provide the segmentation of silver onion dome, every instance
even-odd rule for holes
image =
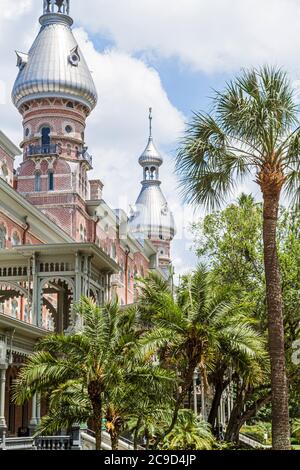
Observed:
[[[134,234],[139,238],[143,238],[173,240],[175,233],[175,224],[173,215],[169,208],[166,200],[161,189],[161,181],[159,181],[159,169],[163,162],[163,159],[155,147],[152,136],[152,109],[150,108],[149,120],[150,124],[150,134],[147,146],[139,160],[140,165],[143,167],[143,173],[144,177],[142,183],[142,189],[136,202],[135,206],[132,210],[129,219],[129,226],[130,232]]]
[[[156,148],[154,143],[153,141],[152,134],[150,134],[150,135],[147,146],[142,154],[139,159],[139,163],[141,166],[154,164],[160,167],[163,163],[163,159]]]
[[[90,71],[74,37],[71,28],[73,22],[72,18],[68,16],[69,4],[66,0],[62,1],[45,0],[44,5],[44,14],[40,19],[41,29],[28,54],[17,53],[17,64],[19,68],[19,73],[14,85],[12,93],[13,104],[17,107],[30,100],[45,97],[60,97],[75,100],[84,104],[91,110],[95,107],[97,100],[97,92]]]
[[[166,200],[161,190],[160,186],[153,182],[148,184],[143,183],[143,187],[136,202],[129,219],[129,230],[139,238],[173,240],[175,233],[175,224],[173,215],[169,208]]]

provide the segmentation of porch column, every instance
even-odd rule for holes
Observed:
[[[34,252],[32,259],[32,282],[33,286],[32,293],[32,323],[37,326],[42,326],[42,317],[41,312],[39,295],[38,290],[38,263],[37,256]]]
[[[112,280],[112,275],[110,272],[108,275],[108,297],[109,301],[112,300],[112,291],[111,293],[112,289],[110,288],[112,288],[111,284]]]
[[[76,304],[80,299],[81,295],[83,295],[83,292],[81,288],[81,265],[80,267],[81,259],[79,253],[76,253],[75,256],[75,287],[74,300]]]
[[[37,400],[36,404],[37,404],[36,409],[37,411],[36,410],[36,415],[37,423],[40,423],[41,417],[41,394],[39,393],[37,393]]]
[[[109,302],[111,300],[110,296],[111,292],[111,274],[104,273],[105,283],[105,302]]]
[[[222,395],[220,402],[220,423],[223,427],[224,422],[223,421],[223,397]]]
[[[3,445],[4,444],[7,427],[6,423],[5,414],[5,394],[6,376],[7,366],[3,365],[1,365],[0,374],[0,440],[3,441]]]
[[[37,419],[37,396],[35,393],[32,397],[32,410],[30,424],[29,426],[30,430],[30,434],[33,435],[35,431],[37,424],[38,424]]]
[[[201,411],[202,417],[204,421],[207,421],[206,408],[205,390],[203,380],[203,378],[201,378]]]
[[[198,371],[199,370],[195,369],[193,377],[193,390],[194,408],[194,412],[197,416],[198,415],[198,411],[197,394],[197,385]]]
[[[231,411],[231,389],[229,385],[227,392],[227,409],[228,417],[227,415],[228,420],[227,421],[229,422],[232,409]]]
[[[65,293],[63,289],[61,287],[58,293],[57,310],[57,316],[58,320],[57,331],[59,334],[63,334],[64,330],[64,297]]]

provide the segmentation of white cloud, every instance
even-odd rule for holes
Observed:
[[[130,53],[140,51],[153,52],[162,57],[177,57],[185,63],[198,70],[206,72],[236,70],[242,66],[264,62],[283,65],[293,69],[298,66],[300,2],[296,0],[166,0],[104,0],[97,0],[96,5],[94,0],[85,0],[85,2],[73,2],[72,10],[78,19],[90,29],[114,40],[119,48]]]
[[[138,159],[147,143],[148,133],[148,109],[151,104],[153,108],[153,129],[156,143],[161,150],[165,161],[161,170],[162,188],[176,219],[177,229],[176,240],[173,245],[173,252],[180,262],[174,261],[176,272],[180,274],[188,270],[194,263],[194,257],[190,251],[188,243],[190,235],[188,231],[189,225],[193,218],[192,208],[183,208],[176,189],[178,184],[174,172],[174,162],[171,156],[163,152],[163,148],[171,146],[176,147],[176,142],[184,128],[184,117],[170,102],[160,80],[158,73],[143,62],[115,49],[99,53],[88,38],[87,33],[81,29],[76,29],[75,34],[88,63],[92,65],[93,76],[96,86],[99,91],[99,102],[88,121],[86,137],[94,157],[94,174],[102,179],[105,185],[104,192],[105,199],[114,207],[120,207],[126,210],[136,199],[141,188],[142,170],[138,163]]]
[[[29,11],[32,5],[32,0],[18,0],[17,2],[13,2],[10,0],[2,0],[0,1],[1,11],[1,16],[0,21],[4,22],[4,21],[22,16],[24,12]]]

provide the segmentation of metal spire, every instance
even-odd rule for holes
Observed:
[[[150,107],[149,110],[149,139],[152,139],[152,118],[153,120],[152,113],[152,107]]]

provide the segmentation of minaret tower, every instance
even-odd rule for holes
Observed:
[[[17,175],[17,190],[70,234],[74,239],[78,239],[78,229],[81,215],[85,212],[85,202],[89,197],[89,189],[87,173],[92,167],[92,159],[88,153],[85,143],[85,135],[86,119],[97,103],[97,94],[91,74],[71,29],[73,21],[70,15],[70,0],[43,0],[43,14],[40,19],[41,28],[28,54],[17,52],[17,64],[19,71],[12,93],[13,102],[23,117],[24,136],[21,145],[23,149],[23,161]]]
[[[161,190],[161,182],[159,178],[159,171],[164,160],[154,145],[152,131],[152,107],[149,110],[149,139],[146,147],[139,159],[139,163],[143,169],[143,174],[142,189],[136,203],[129,220],[130,230],[137,238],[148,239],[157,247],[158,252],[159,264],[162,269],[166,269],[171,265],[170,246],[175,234],[175,226],[173,216],[169,209],[168,204]]]

